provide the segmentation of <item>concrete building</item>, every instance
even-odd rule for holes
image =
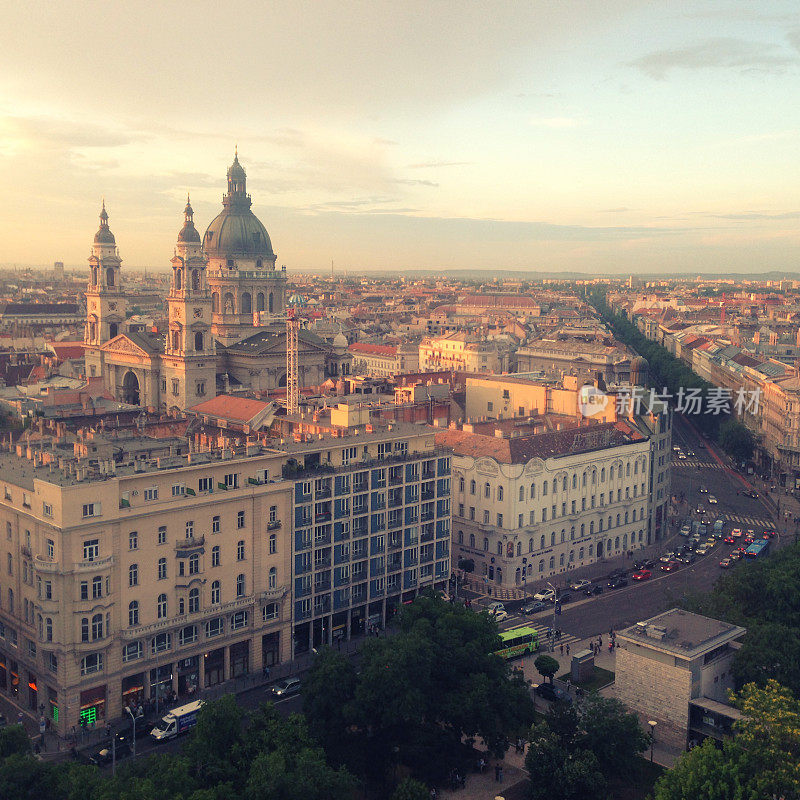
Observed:
[[[0,691],[12,694],[38,720],[41,705],[61,734],[84,718],[88,721],[120,717],[126,704],[173,690],[184,696],[289,658],[312,647],[363,632],[368,624],[380,625],[424,586],[443,587],[450,573],[450,456],[435,447],[433,429],[412,425],[372,423],[360,408],[282,421],[286,435],[277,440],[256,429],[261,410],[239,404],[226,412],[221,403],[197,412],[189,438],[162,434],[160,438],[89,431],[70,441],[61,425],[53,437],[33,433],[0,458],[0,562]],[[236,447],[227,433],[228,424],[238,423],[246,444]]]
[[[517,350],[517,372],[541,371],[552,376],[570,375],[576,376],[600,373],[606,383],[618,383],[630,380],[630,366],[633,355],[620,346],[584,341],[580,338],[573,337],[569,339],[548,338],[529,343]]]
[[[437,337],[425,337],[419,345],[419,370],[424,371],[450,370],[483,373],[500,373],[508,366],[501,362],[498,346],[495,342],[486,341],[475,335],[458,331]]]
[[[639,715],[645,727],[650,720],[656,721],[655,736],[659,742],[668,747],[684,750],[691,741],[698,742],[709,736],[720,739],[729,734],[732,723],[740,713],[728,705],[728,691],[733,688],[732,662],[746,629],[679,609],[672,609],[648,620],[636,624],[618,633],[617,642],[615,690],[617,698]]]

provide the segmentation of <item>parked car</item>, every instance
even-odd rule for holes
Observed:
[[[544,601],[548,601],[552,602],[555,597],[555,592],[551,589],[547,588],[540,591],[533,595],[533,600]]]
[[[91,764],[99,766],[111,764],[114,757],[118,760],[131,754],[131,748],[125,736],[118,733],[115,736],[116,741],[115,746],[115,752],[112,752],[112,744],[110,739],[103,743],[100,748],[94,751],[87,756],[87,761]]]
[[[497,610],[501,610],[506,611],[505,607],[503,603],[499,601],[492,601],[486,604],[486,609],[491,613]]]
[[[735,544],[736,540],[733,536],[729,535],[725,537],[724,536],[723,542],[727,544]]]
[[[607,588],[611,589],[615,589],[627,586],[628,582],[626,578],[622,577],[617,577],[610,580],[607,584]]]
[[[742,491],[742,495],[753,499],[758,499],[759,496],[757,492],[753,490],[747,490],[743,492]]]
[[[696,509],[696,514],[700,515],[704,515],[706,513],[704,507],[700,505],[698,505]]]
[[[724,569],[730,568],[734,562],[730,557],[726,557],[719,562],[719,566]]]
[[[708,530],[707,525],[703,524],[700,524],[698,532],[701,537],[707,535]]]
[[[663,563],[667,563],[673,560],[675,556],[675,552],[669,551],[660,557],[659,561]]]
[[[619,577],[626,577],[627,571],[623,569],[617,568],[610,572],[608,577],[611,579]]]
[[[559,701],[557,702],[572,703],[572,698],[566,691],[549,683],[545,682],[536,687],[535,692],[541,697],[552,702]]]
[[[591,585],[590,581],[585,579],[581,579],[570,584],[570,588],[574,591],[580,591]]]
[[[680,528],[679,533],[682,536],[688,536],[691,532],[691,527],[688,523],[686,524],[685,524]]]
[[[674,560],[669,562],[661,565],[661,570],[665,572],[671,572],[675,571],[680,568],[680,563],[676,560]]]
[[[742,530],[738,528],[735,528],[730,531],[730,536],[735,538],[739,538],[743,535]]]
[[[686,454],[682,452],[680,452],[676,455],[678,455],[678,459],[683,460],[687,458]]]
[[[687,450],[686,452],[688,457],[695,457],[696,453],[692,450]]]
[[[649,579],[652,575],[651,570],[644,569],[633,573],[632,576],[633,580],[640,581]]]
[[[560,604],[571,602],[573,596],[568,592],[564,591],[559,593],[557,597],[556,602]]]
[[[603,593],[603,587],[598,584],[593,586],[588,587],[584,592],[585,595],[590,597],[598,595]]]
[[[710,504],[714,504],[716,505],[718,503],[717,498],[713,495],[709,495],[708,497],[708,501]]]
[[[498,623],[507,620],[509,616],[508,612],[502,608],[498,608],[491,611],[490,613]]]
[[[280,699],[294,695],[300,692],[301,688],[301,682],[299,678],[293,677],[289,677],[280,680],[274,683],[269,690],[272,697]]]
[[[531,601],[520,607],[520,612],[523,614],[533,614],[549,609],[549,604],[543,601]]]

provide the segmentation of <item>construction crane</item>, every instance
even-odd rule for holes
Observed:
[[[290,309],[287,314],[286,333],[287,377],[287,414],[299,414],[299,404],[298,355],[299,351],[298,338],[300,322],[296,316],[294,309]]]

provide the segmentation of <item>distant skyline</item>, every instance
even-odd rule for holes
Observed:
[[[167,269],[189,190],[201,233],[218,212],[236,143],[256,213],[268,229],[280,263],[290,270],[346,271],[456,269],[635,274],[796,272],[800,267],[800,108],[800,21],[795,3],[787,2],[526,2],[283,2],[114,4],[68,0],[50,5],[35,0],[5,9],[6,38],[0,55],[0,263],[85,264],[103,196],[125,266]]]

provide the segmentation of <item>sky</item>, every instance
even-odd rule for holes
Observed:
[[[269,232],[280,263],[297,270],[349,271],[421,269],[502,269],[631,274],[800,271],[800,20],[796,0],[682,2],[507,0],[357,0],[96,2],[27,0],[4,8],[4,41],[0,59],[0,263],[85,265],[104,197],[124,266],[168,269],[188,191],[200,233],[220,210],[226,172],[237,144],[255,211]]]

